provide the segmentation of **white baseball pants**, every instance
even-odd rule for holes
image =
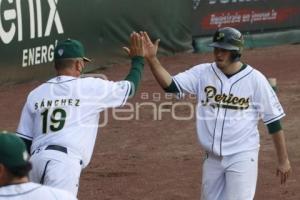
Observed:
[[[213,155],[208,153],[205,159],[203,164],[202,185],[201,199],[204,200],[253,200],[255,193],[257,179],[258,165],[258,154],[259,150],[254,150],[238,153],[233,155],[221,157]]]
[[[53,150],[48,150],[42,149],[32,155],[30,159],[33,167],[29,174],[30,181],[57,188],[61,189],[66,190],[77,196],[80,176],[82,168],[80,161],[80,159],[75,158],[65,153],[59,151]]]

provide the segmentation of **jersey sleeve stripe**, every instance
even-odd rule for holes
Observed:
[[[119,106],[123,106],[126,102],[128,98],[131,88],[131,85],[129,81],[126,81],[127,85],[128,85],[127,90],[121,105]]]
[[[175,77],[171,78],[173,79],[181,95],[182,93],[183,95],[183,91],[180,85],[177,81]]]
[[[265,123],[266,125],[271,123],[275,121],[280,119],[285,116],[285,113],[282,113],[279,115],[278,116],[266,121],[264,121],[264,125]]]
[[[18,135],[18,136],[29,140],[33,140],[33,137],[30,137],[21,133],[17,132],[16,131],[16,135]]]

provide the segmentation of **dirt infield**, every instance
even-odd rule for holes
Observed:
[[[192,110],[186,104],[179,105],[177,99],[173,96],[166,96],[158,86],[147,66],[138,95],[128,101],[135,110],[131,110],[131,106],[126,106],[127,112],[113,113],[113,109],[108,111],[108,122],[99,132],[92,160],[90,164],[83,172],[80,184],[79,199],[86,200],[194,200],[200,199],[202,155],[202,150],[198,143],[195,128],[195,119],[179,120],[174,120],[171,111],[178,118],[189,118]],[[300,107],[300,45],[287,45],[283,46],[250,50],[245,50],[243,57],[244,61],[263,72],[268,77],[277,77],[279,97],[287,114],[283,121],[283,125],[286,135],[289,154],[293,170],[292,175],[285,186],[280,186],[279,179],[275,176],[276,158],[271,136],[267,134],[265,126],[260,123],[261,137],[261,145],[259,167],[259,175],[255,200],[300,200],[300,139],[299,135]],[[20,112],[28,92],[41,82],[30,82],[30,83],[7,86],[0,86],[1,97],[0,102],[0,128],[7,130],[15,131],[19,118]],[[204,62],[210,62],[212,58],[210,54],[180,54],[175,56],[161,58],[163,65],[173,74],[184,70],[193,65]],[[122,79],[128,71],[129,63],[123,65],[119,65],[99,72],[105,74],[109,79],[116,80]],[[194,98],[184,100],[188,102],[195,102]],[[164,112],[155,112],[158,107]],[[113,115],[118,116],[119,120],[114,119]],[[100,123],[105,125],[106,119]]]

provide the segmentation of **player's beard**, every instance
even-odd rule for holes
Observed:
[[[223,51],[222,53],[222,51],[219,53],[214,52],[214,59],[216,64],[219,69],[223,71],[223,70],[227,70],[225,69],[232,64],[231,55],[229,51]]]
[[[216,59],[215,61],[218,68],[223,71],[224,70],[233,63],[229,60],[218,60]]]

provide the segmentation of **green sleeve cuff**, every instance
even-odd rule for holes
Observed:
[[[282,130],[282,126],[281,125],[280,120],[276,120],[278,121],[275,121],[267,125],[267,126],[269,133],[269,134],[273,134],[278,132],[278,131]]]
[[[172,78],[172,81],[170,85],[166,88],[164,88],[164,91],[168,93],[179,93],[179,90],[175,83],[175,82]]]
[[[133,58],[132,56],[131,62],[132,60],[131,64],[132,62],[132,67],[136,67],[134,66],[139,67],[144,67],[144,57],[140,56],[134,56]]]
[[[142,75],[144,68],[144,58],[140,56],[136,56],[132,58],[131,63],[131,68],[128,75],[126,76],[125,80],[126,80],[130,81],[132,85],[130,93],[130,97],[132,95],[134,95],[138,88],[142,77]]]

